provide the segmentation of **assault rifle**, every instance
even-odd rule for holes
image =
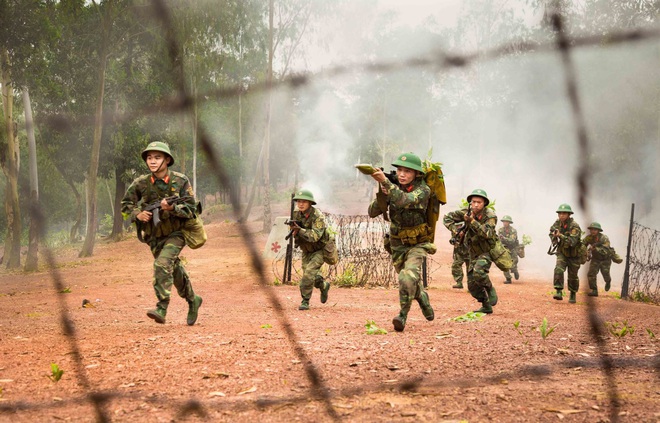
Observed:
[[[289,233],[286,235],[285,240],[288,240],[287,241],[292,237],[294,230],[298,228],[302,228],[302,221],[290,219],[289,219],[285,221],[285,224],[289,225],[290,229]]]
[[[464,237],[467,230],[468,224],[467,226],[466,222],[461,222],[459,229],[456,232],[449,241],[451,245],[460,245],[462,242]],[[466,216],[470,216],[471,214],[471,209],[472,208],[468,207],[468,211],[466,215]]]
[[[556,230],[554,232],[550,232],[551,237],[551,244],[548,250],[547,254],[550,255],[555,255],[557,251],[557,249],[559,245],[559,232],[560,231]]]
[[[160,214],[161,208],[161,204],[162,198],[151,203],[142,206],[141,211],[148,211],[152,213],[152,221],[155,229],[159,226],[161,222]],[[165,198],[165,199],[169,205],[178,204],[186,202],[195,198],[190,196],[185,196],[181,197],[177,196],[171,196]],[[145,242],[142,235],[142,225],[144,222],[136,219],[137,236],[140,242]]]

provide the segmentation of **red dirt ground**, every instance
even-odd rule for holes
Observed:
[[[308,312],[297,311],[300,298],[298,286],[261,287],[236,223],[208,223],[209,240],[205,248],[183,251],[197,293],[205,298],[197,325],[186,326],[187,303],[174,294],[165,325],[154,324],[144,313],[156,304],[151,282],[152,261],[148,248],[132,237],[118,243],[98,243],[92,258],[79,259],[74,249],[56,251],[57,272],[70,293],[56,294],[50,272],[27,274],[0,270],[0,422],[96,421],[97,415],[87,396],[90,392],[105,394],[102,412],[111,421],[141,422],[200,421],[381,421],[410,422],[553,421],[586,422],[609,421],[613,414],[621,422],[660,421],[659,344],[652,335],[660,336],[660,307],[624,301],[603,293],[594,301],[601,322],[627,323],[635,332],[620,338],[610,334],[602,323],[605,358],[611,360],[619,408],[614,408],[608,397],[610,387],[600,366],[599,346],[589,328],[586,295],[581,291],[576,305],[551,300],[551,284],[546,280],[526,280],[503,286],[501,272],[492,272],[501,299],[493,314],[473,323],[449,320],[478,306],[466,290],[451,290],[449,245],[444,241],[435,259],[445,263],[428,290],[437,318],[428,323],[415,303],[404,333],[393,332],[390,319],[398,313],[397,289],[331,289],[329,303],[321,304],[316,289]],[[313,385],[305,372],[307,359],[311,360],[328,401],[314,396]],[[247,224],[259,252],[266,240],[259,221]],[[74,338],[65,336],[61,316],[60,300],[74,325]],[[364,326],[369,319],[389,332],[383,335],[367,335]],[[54,382],[48,378],[52,362],[65,371],[60,381]],[[544,317],[555,329],[544,341],[538,328]],[[271,263],[264,263],[267,282],[274,280]],[[280,314],[269,298],[271,293],[284,308]],[[96,307],[81,308],[84,298]],[[80,351],[80,367],[76,366],[75,351]],[[521,261],[521,274],[525,277],[525,261]]]

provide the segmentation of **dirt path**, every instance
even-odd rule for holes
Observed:
[[[86,399],[87,392],[105,393],[103,410],[112,421],[195,421],[207,418],[212,421],[332,421],[332,416],[347,421],[558,421],[609,421],[612,406],[607,395],[615,388],[621,405],[615,411],[621,421],[660,421],[659,344],[651,335],[660,336],[660,307],[622,301],[604,294],[594,300],[602,322],[627,323],[635,332],[622,337],[613,336],[602,324],[605,357],[613,365],[614,385],[610,386],[600,367],[599,346],[590,331],[585,293],[579,293],[577,305],[552,300],[550,283],[536,279],[504,286],[501,274],[493,275],[500,298],[494,314],[474,323],[449,320],[478,306],[466,291],[452,290],[449,269],[435,276],[429,292],[437,319],[428,323],[415,303],[404,333],[393,332],[390,319],[398,313],[398,292],[394,289],[331,289],[329,302],[322,306],[315,291],[308,313],[296,310],[301,298],[297,286],[260,287],[235,223],[208,224],[209,242],[203,249],[183,252],[197,292],[205,298],[197,325],[190,327],[185,324],[187,305],[181,298],[173,297],[165,326],[153,323],[144,313],[155,304],[151,281],[151,257],[147,248],[134,239],[98,245],[93,258],[78,259],[77,250],[57,251],[58,273],[70,293],[55,295],[51,274],[44,272],[29,275],[0,271],[0,421],[95,421],[95,410]],[[75,327],[74,338],[65,336],[60,315],[60,300]],[[328,401],[314,396],[309,370],[315,371]],[[364,326],[369,319],[389,332],[383,335],[367,335]],[[266,237],[260,234],[261,222],[249,223],[260,252]],[[51,362],[65,371],[59,383],[49,380]],[[545,317],[554,330],[545,340],[538,329]],[[279,314],[269,295],[277,299],[285,311]],[[83,298],[93,302],[94,308],[81,308]],[[439,252],[448,266],[448,247]],[[80,351],[80,369],[76,368],[75,351]],[[286,325],[291,328],[294,338],[287,336]]]

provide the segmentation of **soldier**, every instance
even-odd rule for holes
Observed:
[[[622,260],[610,245],[609,238],[603,232],[601,225],[597,222],[593,222],[588,228],[591,233],[584,238],[583,242],[589,250],[590,264],[587,276],[590,290],[588,296],[598,296],[597,283],[597,276],[600,270],[605,281],[605,291],[609,291],[611,286],[611,280],[610,269],[613,260],[620,264]]]
[[[455,222],[465,221],[464,233],[460,235],[469,253],[469,266],[467,275],[468,283],[468,289],[473,297],[482,304],[481,308],[474,311],[489,314],[493,313],[493,308],[497,303],[498,299],[496,291],[489,277],[489,271],[492,261],[490,250],[495,246],[497,239],[496,231],[497,217],[494,211],[487,208],[489,200],[485,191],[481,189],[476,189],[467,197],[468,207],[448,213],[446,217]]]
[[[511,269],[516,280],[520,279],[517,266],[518,262],[518,256],[517,252],[519,244],[517,233],[517,230],[511,226],[513,222],[511,216],[505,215],[501,220],[503,227],[499,228],[498,235],[503,245],[509,252],[513,261],[513,266]],[[510,271],[504,271],[505,280],[504,284],[510,284],[512,283]]]
[[[399,332],[404,330],[407,318],[413,299],[417,300],[424,316],[429,321],[434,320],[434,310],[430,304],[429,297],[423,286],[421,275],[422,266],[427,254],[434,254],[437,250],[434,244],[430,242],[430,231],[426,217],[431,190],[423,178],[424,172],[420,158],[412,153],[403,153],[392,164],[396,169],[397,183],[390,182],[381,169],[371,175],[380,185],[381,192],[386,196],[386,211],[380,207],[377,199],[369,205],[368,213],[371,218],[389,211],[390,222],[389,246],[394,267],[398,274],[400,309],[399,313],[392,321],[395,330]]]
[[[556,265],[554,271],[554,287],[557,291],[553,296],[554,300],[563,300],[564,274],[568,268],[568,288],[570,292],[569,303],[575,303],[579,285],[578,271],[581,264],[580,259],[581,229],[577,222],[575,222],[571,216],[573,212],[570,205],[566,204],[561,204],[557,210],[558,218],[551,227],[549,236],[554,247],[556,245]]]
[[[151,173],[139,177],[129,186],[121,203],[124,219],[129,219],[137,224],[139,233],[144,232],[144,242],[148,244],[154,257],[154,278],[153,285],[158,302],[156,308],[147,312],[147,316],[161,324],[165,324],[172,284],[176,287],[178,294],[188,302],[187,325],[194,325],[198,316],[198,310],[202,303],[202,297],[195,295],[187,272],[179,258],[179,254],[186,244],[181,229],[186,220],[195,217],[196,203],[193,190],[188,178],[183,174],[168,169],[175,163],[169,147],[165,142],[156,141],[149,144],[144,150],[141,155]],[[154,213],[159,213],[158,209],[151,211],[142,211],[138,204],[146,205],[160,201],[160,223],[156,226],[152,225]],[[185,197],[185,201],[177,204],[169,204],[165,197]]]
[[[324,262],[324,249],[328,243],[334,244],[334,239],[328,231],[323,212],[312,206],[316,205],[312,192],[308,190],[300,190],[293,198],[296,203],[297,209],[293,215],[293,222],[290,223],[296,246],[302,250],[302,258],[303,276],[300,282],[300,289],[302,300],[298,310],[309,310],[309,303],[314,287],[321,290],[320,299],[322,304],[327,302],[330,283],[321,276],[320,270]],[[333,249],[335,256],[334,262],[336,263],[336,249]]]
[[[466,272],[469,268],[469,253],[465,245],[457,239],[457,233],[461,226],[464,222],[457,223],[446,215],[443,218],[443,223],[447,229],[449,229],[452,235],[450,241],[453,246],[453,259],[451,267],[451,272],[455,282],[452,288],[459,289],[463,289],[463,278],[464,280],[463,264],[465,264]]]

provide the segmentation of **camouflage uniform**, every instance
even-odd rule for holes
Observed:
[[[484,304],[484,308],[488,308],[487,303],[491,306],[495,305],[497,301],[495,291],[489,276],[489,271],[492,261],[490,254],[490,249],[496,244],[496,231],[497,217],[494,211],[485,207],[480,215],[473,215],[474,219],[468,227],[463,239],[463,243],[469,252],[470,262],[467,275],[468,281],[468,289],[473,297],[478,301]],[[464,221],[464,216],[468,211],[468,207],[448,213],[447,215],[451,220],[457,222]]]
[[[465,264],[466,270],[469,269],[469,253],[466,246],[462,243],[453,243],[453,259],[451,267],[451,271],[455,284],[451,287],[458,289],[462,289],[464,276],[463,268],[463,264]],[[443,223],[445,227],[451,231],[452,239],[455,237],[457,229],[456,223],[446,215],[443,218]]]
[[[330,239],[323,213],[311,205],[308,211],[304,214],[298,210],[294,211],[293,219],[302,222],[301,227],[294,239],[297,247],[301,248],[302,254],[302,258],[303,276],[300,282],[300,290],[303,301],[308,304],[311,298],[314,287],[322,290],[328,287],[321,274],[320,270],[324,262],[324,256],[323,252],[326,244]]]
[[[504,246],[509,252],[513,261],[513,265],[510,271],[504,271],[504,275],[506,279],[505,283],[511,283],[511,273],[512,271],[517,281],[519,273],[517,268],[518,260],[518,254],[517,254],[519,243],[518,239],[517,230],[510,225],[507,227],[502,227],[498,229],[498,235],[501,241]]]
[[[191,197],[188,201],[174,205],[174,210],[170,211],[160,210],[161,223],[158,228],[154,228],[152,222],[144,223],[138,221],[139,227],[144,233],[144,240],[149,246],[154,258],[154,279],[153,284],[156,296],[158,300],[157,308],[166,312],[170,301],[171,287],[174,283],[179,296],[187,300],[190,305],[196,298],[188,275],[183,265],[180,261],[179,255],[185,244],[181,228],[186,219],[194,218],[196,205],[193,189],[187,177],[183,174],[169,170],[164,179],[157,179],[151,174],[141,176],[134,180],[128,189],[121,203],[123,217],[136,223],[136,215],[141,212],[140,205],[149,204],[170,196]]]
[[[405,190],[387,179],[380,184],[387,192],[387,198],[389,214],[391,220],[389,237],[393,264],[398,275],[400,308],[400,312],[398,318],[404,327],[413,299],[417,300],[427,320],[433,320],[434,314],[421,278],[422,266],[427,254],[434,254],[437,250],[436,246],[430,242],[429,231],[426,218],[426,211],[431,193],[430,189],[424,180],[422,176],[418,176]],[[369,206],[368,213],[370,217],[375,217],[383,213],[379,207],[376,199]]]
[[[605,291],[609,291],[611,282],[610,268],[612,263],[610,242],[608,237],[601,232],[596,235],[587,235],[582,242],[589,247],[591,247],[591,258],[587,276],[589,285],[591,291],[590,295],[597,296],[597,276],[600,271],[605,282]]]
[[[579,247],[581,243],[581,236],[582,232],[578,223],[570,216],[563,225],[558,218],[550,228],[550,239],[553,240],[553,232],[558,229],[561,233],[556,253],[556,265],[554,271],[554,279],[553,284],[557,292],[555,299],[561,299],[561,292],[564,287],[564,274],[568,268],[568,288],[571,293],[571,297],[574,301],[575,294],[579,289],[579,282],[578,273],[580,266]]]

